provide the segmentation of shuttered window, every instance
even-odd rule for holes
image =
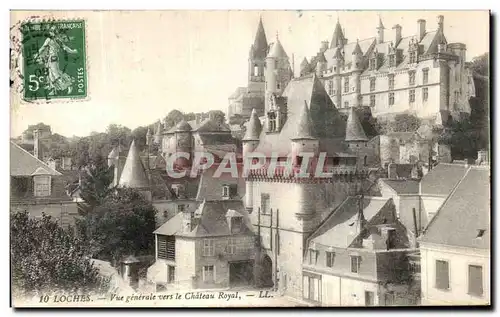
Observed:
[[[449,265],[448,261],[436,260],[436,288],[445,290],[449,289]]]
[[[157,238],[158,243],[157,248],[158,258],[160,259],[164,259],[172,261],[175,261],[175,237],[173,236],[164,236],[158,235]]]
[[[469,265],[468,270],[468,293],[472,295],[481,296],[483,295],[483,273],[482,266],[474,265]]]

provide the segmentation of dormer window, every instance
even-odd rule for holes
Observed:
[[[274,111],[270,111],[269,113],[268,111],[268,131],[271,132],[275,132],[277,129],[277,117],[275,112]]]
[[[395,67],[396,65],[396,58],[395,54],[391,54],[390,56],[389,54],[389,67]]]
[[[349,91],[349,77],[345,77],[344,82],[344,93],[348,93]]]
[[[370,58],[369,63],[369,70],[376,70],[376,58],[372,57],[374,58]]]
[[[259,68],[257,64],[255,64],[254,67],[254,76],[258,76],[260,75],[259,72]]]
[[[277,82],[276,87],[278,90],[281,89],[281,85],[280,82]]]
[[[38,175],[33,177],[34,187],[34,196],[37,197],[43,197],[50,196],[51,194],[51,176],[49,175]]]
[[[179,197],[184,195],[184,190],[183,185],[179,184],[172,184],[172,191],[174,192],[175,196],[179,198]]]
[[[222,199],[230,199],[236,196],[237,194],[237,185],[233,184],[226,184],[222,186]]]

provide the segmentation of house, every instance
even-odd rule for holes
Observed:
[[[406,229],[397,219],[394,202],[391,198],[354,196],[348,198],[328,216],[307,240],[303,268],[303,283],[302,287],[303,299],[319,306],[373,306],[396,305],[413,305],[417,303],[420,285],[413,283],[409,270],[409,254],[414,251],[407,238]]]
[[[66,193],[66,180],[63,174],[53,169],[45,163],[20,147],[11,141],[10,146],[10,205],[11,213],[25,210],[29,212],[29,216],[33,218],[40,218],[43,213],[52,217],[62,226],[74,225],[74,218],[78,216],[77,205]]]
[[[459,174],[460,179],[456,184],[423,233],[420,240],[422,305],[487,305],[491,304],[490,291],[490,263],[491,259],[490,250],[491,239],[490,168],[486,166],[469,166],[464,173]]]
[[[156,261],[148,270],[148,279],[157,285],[157,290],[170,289],[223,288],[253,284],[255,247],[255,237],[252,231],[247,214],[241,200],[219,200],[213,201],[205,200],[193,211],[187,210],[179,213],[170,219],[154,232],[156,241]]]

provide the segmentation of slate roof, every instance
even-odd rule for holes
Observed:
[[[373,37],[362,40],[345,44],[342,48],[331,48],[325,51],[324,55],[328,63],[328,68],[332,68],[335,57],[343,51],[344,53],[345,65],[348,66],[352,63],[351,58],[352,54],[358,44],[365,57],[372,46],[376,42],[376,38]]]
[[[243,140],[258,140],[261,132],[262,130],[262,126],[260,121],[257,115],[256,109],[252,109],[252,111],[250,119],[247,125],[246,126],[246,131]]]
[[[311,119],[309,113],[309,108],[306,101],[304,101],[304,103],[300,112],[299,118],[294,135],[291,140],[298,139],[314,139],[311,132],[311,125],[312,127]]]
[[[255,151],[265,154],[270,154],[277,151],[280,156],[287,156],[291,150],[291,140],[295,135],[301,119],[300,114],[304,106],[304,102],[308,105],[312,124],[311,129],[312,136],[320,139],[320,148],[331,148],[321,143],[330,142],[336,143],[338,137],[343,137],[345,133],[345,122],[342,118],[316,75],[312,74],[298,78],[292,79],[285,89],[283,96],[287,98],[287,119],[283,127],[279,133],[267,133],[265,128],[261,133],[259,145]]]
[[[489,168],[476,166],[471,166],[467,170],[449,196],[429,224],[421,238],[421,242],[426,242],[445,245],[484,249],[490,249],[491,228],[490,223],[491,218],[490,187],[491,177]],[[480,230],[484,230],[481,237]]]
[[[277,58],[282,59],[287,59],[288,57],[281,43],[278,38],[276,38],[276,42],[272,43],[268,54],[267,57]]]
[[[398,194],[419,194],[419,182],[418,180],[410,179],[401,180],[391,179],[381,179],[380,181],[382,182],[388,186],[392,189]]]
[[[53,176],[62,176],[61,173],[51,168],[46,164],[16,144],[11,141],[10,144],[10,176],[30,176],[38,170],[43,169],[45,173]]]
[[[351,107],[347,121],[346,128],[346,133],[345,140],[348,141],[368,141],[368,139],[356,113],[355,112],[355,108]]]
[[[268,46],[268,44],[265,32],[262,21],[260,18],[255,38],[254,43],[252,47],[252,51],[253,57],[258,58],[262,58],[262,59],[266,57]]]
[[[223,185],[237,185],[237,195],[231,198],[235,200],[242,199],[245,193],[245,180],[242,176],[243,169],[242,164],[238,164],[236,168],[237,172],[236,178],[228,172],[221,173],[219,177],[214,177],[214,174],[218,168],[219,164],[213,164],[212,167],[204,171],[200,178],[200,182],[198,188],[196,196],[196,200],[200,201],[205,200],[222,200],[222,189]]]
[[[424,176],[421,181],[421,194],[426,195],[435,195],[448,196],[453,189],[467,171],[467,166],[459,164],[455,164],[439,163]]]
[[[195,226],[192,231],[188,233],[182,232],[182,212],[173,217],[154,232],[155,234],[166,235],[171,235],[191,237],[209,237],[226,236],[231,235],[226,215],[230,209],[242,215],[244,219],[243,223],[243,227],[240,233],[252,235],[251,225],[244,207],[241,201],[229,201],[203,201],[195,212],[195,218],[198,218],[198,225]]]
[[[331,215],[327,217],[323,223],[312,235],[310,241],[318,244],[340,248],[348,248],[360,234],[356,230],[360,198],[356,197],[348,197],[340,206],[335,209]],[[384,206],[389,206],[392,202],[392,198],[369,197],[365,197],[363,204],[363,212],[365,220],[368,222],[381,212]]]
[[[182,119],[175,127],[175,132],[184,132],[191,131],[192,129],[192,128],[187,121],[183,120]]]
[[[149,183],[147,175],[138,152],[137,148],[135,144],[135,140],[133,140],[130,146],[126,161],[121,174],[119,182],[119,187],[140,188],[144,188],[149,187]]]

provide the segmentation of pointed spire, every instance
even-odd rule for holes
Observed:
[[[138,150],[135,144],[135,140],[133,140],[130,146],[127,158],[120,177],[119,184],[120,187],[139,188],[144,188],[149,187],[149,183],[147,175],[141,160],[139,154]]]
[[[311,131],[311,127],[312,125],[308,106],[306,100],[304,100],[304,104],[299,115],[299,119],[296,132],[294,138],[293,136],[292,140],[307,139],[315,139],[312,135]]]
[[[244,136],[243,141],[246,141],[259,140],[261,131],[262,131],[262,126],[259,118],[255,109],[252,109],[252,111],[250,119]]]
[[[344,32],[343,34],[342,28],[338,19],[337,18],[337,22],[332,39],[330,46],[330,48],[334,48],[339,46],[343,46],[345,41]]]
[[[276,42],[272,44],[270,51],[267,57],[276,58],[285,58],[287,59],[288,57],[278,37],[276,38]]]
[[[359,38],[356,43],[356,45],[354,49],[352,54],[354,55],[358,55],[358,54],[362,55],[363,53],[360,47],[359,42]]]
[[[337,48],[335,52],[334,57],[335,59],[342,60],[343,58],[342,54],[342,50],[339,48]]]
[[[259,22],[252,49],[251,48],[252,57],[259,58],[265,58],[267,53],[268,45],[267,39],[265,33],[265,31],[263,26],[262,17],[260,17]]]
[[[346,132],[345,141],[368,141],[368,139],[363,128],[355,111],[355,108],[351,106],[350,110],[349,115],[346,126]]]
[[[381,30],[385,29],[385,28],[382,22],[381,16],[379,14],[379,23],[377,29]]]

